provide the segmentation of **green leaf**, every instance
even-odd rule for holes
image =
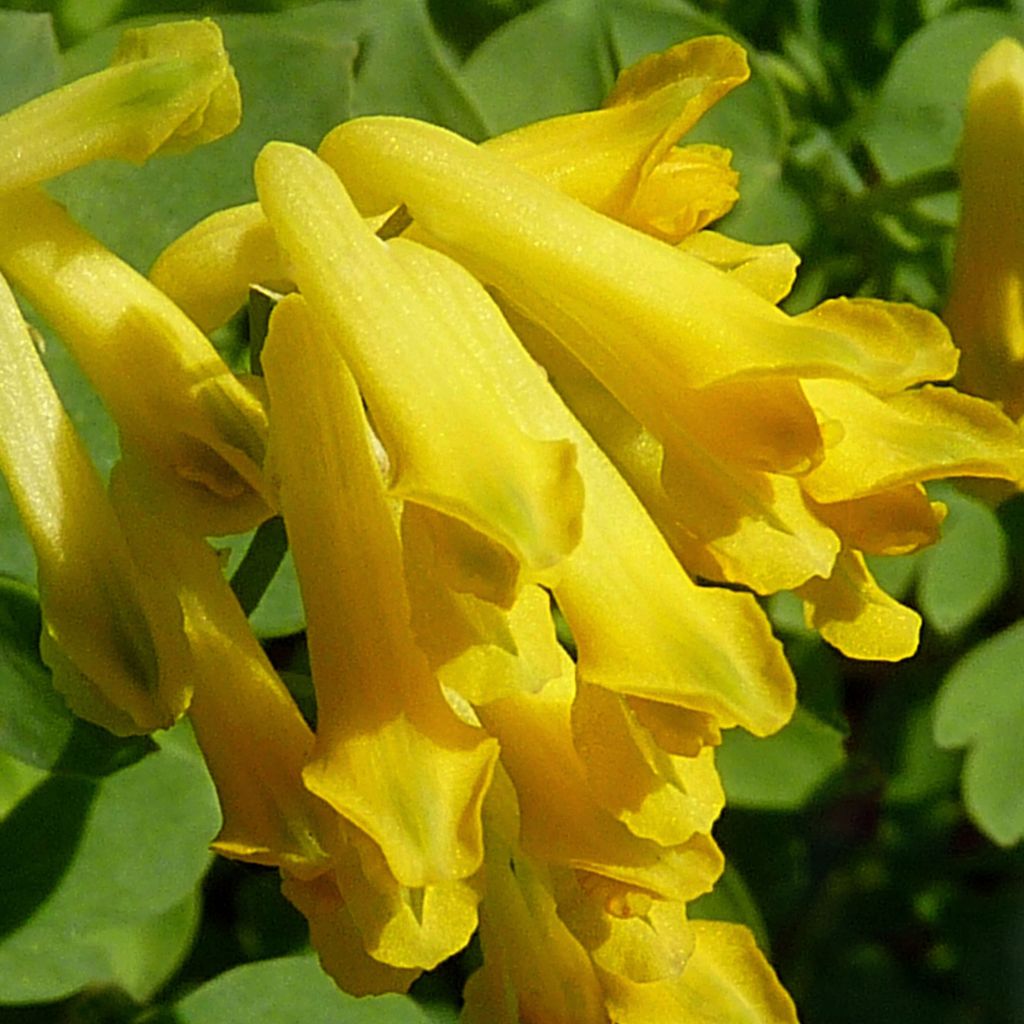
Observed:
[[[403,996],[388,995],[358,999],[342,992],[321,969],[314,957],[289,957],[241,966],[227,972],[196,990],[178,1003],[174,1010],[176,1024],[426,1024],[429,1020],[413,1000]]]
[[[345,21],[346,30],[359,40],[352,103],[352,115],[392,114],[428,120],[476,140],[486,137],[485,124],[444,43],[435,30],[425,0],[390,0],[385,5],[376,0],[351,0],[347,3],[331,5]]]
[[[969,625],[991,605],[1005,589],[1009,578],[1006,537],[997,516],[987,505],[946,485],[930,489],[931,496],[946,503],[950,512],[943,525],[941,539],[935,546],[921,553],[921,564],[917,587],[917,605],[926,620],[936,631],[945,634],[956,633]]]
[[[0,36],[3,58],[0,62],[0,112],[5,112],[54,87],[59,81],[58,49],[51,18],[48,14],[0,10]]]
[[[179,903],[152,917],[103,930],[96,936],[107,948],[111,966],[112,979],[139,1004],[149,1000],[157,990],[171,978],[188,953],[198,926],[201,909],[201,902],[198,890],[193,890]]]
[[[50,673],[40,659],[38,648],[41,625],[39,609],[35,593],[20,583],[0,577],[0,749],[29,765],[71,775],[102,776],[132,764],[155,748],[146,737],[119,738],[96,726],[76,718],[52,685]]]
[[[893,181],[952,165],[961,133],[969,73],[983,52],[1005,35],[1022,37],[1024,26],[1020,19],[998,11],[964,10],[933,19],[903,45],[892,62],[873,107],[865,121],[860,135],[885,179]],[[928,201],[928,207],[951,222],[955,214],[955,201],[951,196]]]
[[[950,792],[959,774],[960,759],[956,754],[937,746],[933,735],[931,707],[927,703],[914,706],[903,717],[902,726],[903,736],[899,751],[896,771],[888,780],[884,799],[890,804],[920,804]]]
[[[967,747],[962,779],[963,794],[967,811],[978,826],[998,843],[1009,846],[1024,837],[1024,725],[1024,619],[973,648],[954,667],[942,684],[934,709],[934,737],[940,748]]]
[[[147,965],[144,950],[130,955],[125,946],[145,941],[152,948],[181,949],[184,931],[181,906],[193,894],[209,862],[208,845],[220,822],[212,785],[198,755],[175,729],[161,738],[161,750],[134,765],[99,781],[54,774],[37,783],[0,822],[0,993],[0,1003],[41,1001],[62,998],[87,985],[123,981],[142,990],[159,982],[160,971]]]
[[[791,810],[803,806],[818,788],[845,760],[842,733],[799,706],[792,719],[781,731],[766,739],[756,738],[737,728],[726,732],[716,758],[729,804],[741,807],[780,810]]]

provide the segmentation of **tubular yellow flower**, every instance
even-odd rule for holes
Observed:
[[[149,275],[151,282],[171,299],[207,334],[223,325],[245,302],[251,285],[259,284],[281,292],[292,290],[291,276],[272,230],[259,203],[254,203],[229,208],[212,214],[169,245],[154,262]]]
[[[391,491],[398,497],[422,503],[454,517],[511,551],[528,572],[541,573],[557,566],[579,540],[582,493],[572,445],[564,440],[542,441],[532,438],[501,404],[482,369],[496,357],[487,332],[475,330],[464,306],[452,306],[436,282],[435,257],[405,241],[383,242],[367,228],[332,171],[306,149],[273,142],[258,157],[255,173],[260,199],[283,248],[288,252],[301,291],[343,352],[364,391],[375,426],[395,467]]]
[[[220,28],[209,20],[156,25],[124,32],[109,68],[48,93],[0,117],[0,152],[5,153],[0,174],[0,194],[50,179],[96,159],[117,158],[142,163],[156,152],[180,152],[231,133],[240,122],[241,104],[238,85],[224,48]]]
[[[318,707],[316,747],[304,773],[307,786],[378,843],[397,882],[412,888],[467,879],[482,863],[479,810],[497,754],[495,741],[460,720],[450,708],[412,633],[397,530],[369,439],[361,401],[352,377],[332,342],[321,334],[300,296],[287,296],[273,314],[264,360],[273,411],[273,466],[280,479],[281,502],[303,594]]]
[[[1024,415],[1024,185],[1019,174],[1024,145],[1024,49],[1015,39],[1002,39],[981,58],[971,76],[959,162],[961,202],[951,294],[943,315],[963,353],[958,383],[966,391],[999,402],[1014,420]]]
[[[645,59],[622,72],[601,110],[547,119],[491,139],[483,147],[552,184],[562,192],[604,214],[665,239],[678,240],[728,212],[737,199],[736,175],[729,166],[730,153],[717,147],[702,145],[674,148],[677,142],[715,102],[750,76],[744,50],[732,40],[718,35],[690,40]]]
[[[0,466],[37,557],[44,628],[42,654],[54,672],[54,683],[76,713],[117,733],[139,733],[170,726],[187,705],[191,690],[190,665],[182,631],[180,606],[138,565],[116,512],[47,375],[7,283],[0,277]]]
[[[4,230],[0,243],[0,267],[67,343],[117,423],[124,448],[142,451],[176,483],[180,507],[202,533],[229,533],[250,528],[268,515],[262,471],[267,426],[265,409],[257,394],[232,374],[210,342],[166,296],[72,221],[64,209],[34,187],[0,198]]]

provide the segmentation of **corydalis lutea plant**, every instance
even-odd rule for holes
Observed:
[[[222,801],[220,853],[280,868],[286,894],[306,916],[325,969],[353,993],[400,990],[480,933],[485,960],[467,987],[464,1021],[622,1022],[678,1019],[792,1022],[794,1009],[744,927],[687,920],[686,904],[715,884],[724,863],[710,832],[724,801],[713,758],[722,730],[739,725],[760,736],[782,727],[794,708],[794,679],[751,592],[695,585],[692,572],[764,592],[799,585],[826,636],[859,656],[902,657],[914,648],[913,622],[873,585],[859,553],[877,547],[907,550],[934,538],[941,513],[925,500],[920,481],[948,473],[1019,476],[1015,428],[986,404],[917,386],[952,374],[957,355],[935,319],[909,307],[839,301],[792,319],[775,307],[790,285],[796,260],[785,247],[746,247],[703,229],[736,198],[726,150],[674,145],[707,107],[747,75],[741,49],[715,37],[686,43],[623,74],[605,109],[531,126],[479,148],[420,122],[370,118],[337,128],[316,153],[271,142],[255,165],[259,203],[216,214],[167,248],[145,283],[89,239],[39,192],[11,192],[0,264],[69,341],[117,417],[126,454],[107,495],[93,475],[88,505],[71,503],[82,460],[52,483],[37,464],[67,465],[65,433],[45,429],[58,415],[33,363],[38,418],[12,431],[2,463],[22,506],[37,545],[46,588],[62,584],[64,540],[86,514],[111,552],[107,579],[76,560],[64,582],[126,597],[96,604],[97,627],[53,633],[68,658],[117,654],[123,639],[152,636],[159,691],[174,648],[187,661],[189,686],[171,691],[170,718],[186,706]],[[236,520],[250,526],[277,507],[284,515],[307,610],[318,725],[310,730],[246,624],[203,537]],[[204,335],[235,310],[253,283],[287,293],[272,315],[264,356],[270,408],[209,353]],[[87,663],[106,704],[80,712],[124,731],[151,728],[97,661]],[[150,334],[127,332],[101,294],[114,287]],[[575,660],[556,641],[549,594],[572,628]],[[23,355],[29,338],[9,301],[4,329]],[[141,374],[138,337],[157,338],[161,361]],[[50,236],[70,270],[61,276],[46,260]],[[20,217],[14,195],[34,202],[38,217]],[[932,441],[929,431],[957,436],[959,447]],[[180,426],[169,445],[152,427]],[[15,424],[17,397],[0,405]]]

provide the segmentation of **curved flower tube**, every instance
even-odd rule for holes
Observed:
[[[143,733],[170,726],[187,706],[192,689],[191,666],[182,631],[182,612],[173,597],[138,564],[118,515],[51,383],[7,283],[0,277],[0,466],[37,557],[44,630],[41,654],[53,671],[54,683],[77,714],[118,734]]]
[[[750,76],[744,49],[723,35],[695,38],[647,58],[623,71],[600,110],[546,119],[486,141],[482,147],[539,177],[571,197],[608,216],[667,240],[678,240],[728,212],[737,199],[736,174],[729,165],[729,151],[707,145],[674,146],[714,103]]]
[[[412,634],[398,534],[369,438],[362,402],[351,375],[331,339],[324,337],[300,296],[286,296],[275,309],[263,359],[273,408],[272,464],[279,479],[281,502],[307,614],[309,643],[318,708],[317,742],[304,774],[306,785],[378,844],[396,881],[411,888],[466,879],[479,869],[483,857],[479,810],[497,752],[495,741],[458,718],[447,702]]]
[[[117,158],[141,164],[157,152],[180,152],[219,138],[236,129],[242,115],[238,84],[225,51],[219,26],[208,19],[156,25],[124,32],[109,68],[49,92],[0,117],[0,152],[4,153],[0,176],[0,194],[53,178],[96,159]]]
[[[433,255],[402,240],[384,243],[368,229],[331,170],[306,149],[272,142],[259,155],[255,172],[260,201],[294,267],[297,283],[331,338],[342,350],[365,394],[374,425],[395,468],[391,489],[396,497],[418,502],[458,519],[508,549],[528,572],[541,574],[557,566],[579,540],[582,493],[572,445],[564,440],[536,440],[503,406],[482,369],[496,358],[489,332],[475,329],[470,308],[452,304],[452,293],[438,277]]]
[[[0,198],[4,231],[0,241],[0,267],[69,346],[118,425],[124,448],[140,450],[174,482],[181,513],[194,522],[196,531],[204,534],[236,532],[250,528],[270,514],[262,470],[267,428],[266,411],[257,393],[233,375],[208,339],[164,294],[73,222],[65,210],[36,187]]]
[[[1024,188],[1019,171],[1024,145],[1024,47],[1015,39],[1002,39],[983,55],[971,74],[959,159],[961,202],[951,292],[943,315],[963,353],[958,382],[965,391],[999,402],[1011,418],[1018,419],[1024,414],[1024,207]]]

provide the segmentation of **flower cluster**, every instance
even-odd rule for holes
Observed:
[[[87,234],[37,184],[87,159],[136,158],[217,138],[238,122],[238,92],[215,25],[203,21],[129,32],[113,67],[0,118],[15,157],[0,175],[0,270],[64,338],[119,425],[123,455],[105,489],[63,412],[8,288],[0,293],[0,463],[38,555],[46,662],[77,713],[122,734],[163,728],[187,711],[222,801],[221,853],[281,869],[285,894],[304,913],[325,968],[352,993],[399,990],[480,935],[484,962],[466,986],[464,1022],[794,1021],[792,1005],[744,927],[687,919],[686,903],[712,888],[724,865],[710,830],[724,803],[713,754],[724,728],[769,735],[794,711],[795,682],[755,595],[795,589],[823,637],[854,657],[901,659],[915,650],[918,619],[875,585],[863,555],[911,551],[936,539],[943,512],[921,485],[939,476],[1022,478],[1024,455],[1018,428],[992,405],[939,384],[955,374],[958,354],[938,319],[916,308],[870,300],[833,300],[797,317],[780,311],[798,262],[787,246],[747,246],[705,228],[738,198],[727,150],[675,144],[709,106],[748,76],[743,50],[721,36],[689,41],[624,72],[602,110],[545,121],[478,146],[430,124],[384,116],[343,123],[316,152],[271,141],[255,163],[258,202],[214,214],[168,247],[145,280]],[[281,515],[301,585],[317,709],[312,730],[250,630],[206,538],[254,526]],[[262,378],[232,375],[206,337],[244,303],[253,284],[278,294],[261,354]],[[572,639],[558,643],[556,614]]]

